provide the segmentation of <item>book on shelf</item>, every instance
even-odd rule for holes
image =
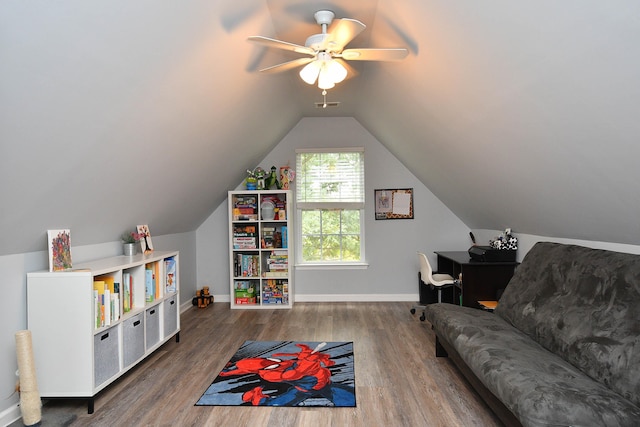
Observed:
[[[176,267],[176,263],[175,258],[172,257],[165,259],[165,288],[167,293],[176,292],[176,282],[177,278]]]
[[[281,240],[282,242],[281,247],[284,248],[288,248],[288,235],[287,226],[282,226],[281,229]]]
[[[234,263],[234,273],[236,277],[260,277],[259,268],[259,255],[253,254],[244,254],[240,253],[236,255]]]
[[[93,282],[93,286],[95,322],[95,329],[108,326],[120,319],[120,284],[114,281],[113,277],[107,276],[96,276]]]
[[[155,280],[153,266],[150,264],[146,264],[145,269],[145,302],[153,302],[155,294]]]
[[[126,313],[130,311],[133,305],[132,302],[132,292],[131,294],[132,278],[129,272],[123,272],[123,282],[122,286],[123,298],[123,312]]]

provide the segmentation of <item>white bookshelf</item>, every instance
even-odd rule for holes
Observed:
[[[75,265],[73,269],[59,272],[40,271],[27,274],[27,304],[28,328],[32,334],[33,351],[39,391],[43,398],[63,397],[88,399],[88,412],[93,413],[95,396],[102,390],[173,337],[179,342],[180,321],[179,304],[179,251],[157,252],[132,256],[118,256]],[[110,320],[110,324],[105,324],[95,303],[94,282],[104,279],[116,283],[119,290],[118,317]],[[130,311],[125,311],[123,278],[131,277]],[[145,290],[147,269],[153,270],[153,297],[147,296]],[[167,269],[170,259],[174,262],[176,272],[169,278]]]
[[[231,309],[282,309],[291,308],[293,304],[293,228],[292,224],[293,210],[290,190],[261,190],[257,191],[230,191],[228,195],[229,221],[230,285]],[[273,219],[267,203],[273,203]]]

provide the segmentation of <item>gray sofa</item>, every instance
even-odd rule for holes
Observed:
[[[450,357],[506,425],[543,426],[640,426],[640,256],[571,245],[543,242],[536,244],[526,255],[508,285],[494,313],[443,303],[426,306],[426,316],[436,335],[436,355]]]

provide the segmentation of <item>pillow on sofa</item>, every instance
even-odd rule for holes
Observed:
[[[559,355],[590,376],[640,406],[640,277],[640,256],[577,246],[546,242],[539,242],[529,251],[516,271],[500,300],[495,313],[551,351]]]

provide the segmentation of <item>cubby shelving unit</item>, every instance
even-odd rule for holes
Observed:
[[[292,235],[293,231],[292,222],[293,215],[290,190],[260,190],[256,191],[230,191],[228,195],[229,217],[230,288],[231,309],[248,309],[291,308],[293,304],[293,272],[291,266],[293,242]]]
[[[179,342],[180,323],[179,298],[179,251],[157,252],[147,254],[111,257],[75,265],[73,269],[55,272],[44,271],[27,273],[27,314],[28,328],[31,332],[35,367],[40,395],[44,398],[66,397],[88,399],[88,412],[93,413],[95,396],[102,390],[173,337]]]

